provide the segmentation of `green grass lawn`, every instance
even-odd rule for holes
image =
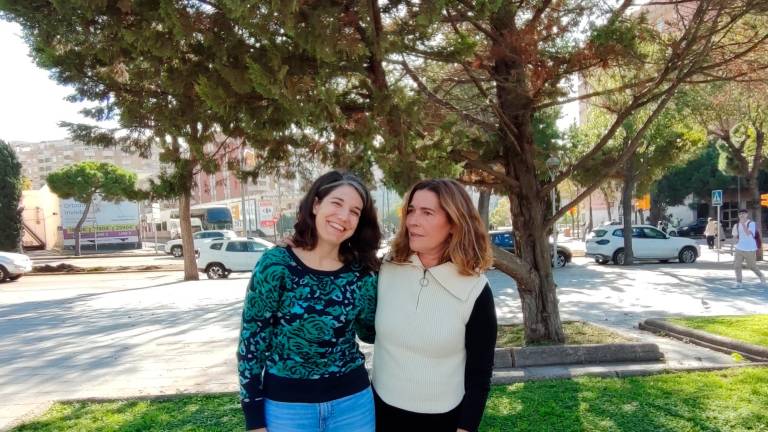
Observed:
[[[754,344],[768,347],[768,315],[748,315],[746,316],[723,316],[707,317],[673,318],[667,319],[670,323],[687,327],[735,339]]]
[[[576,379],[530,382],[493,388],[481,428],[482,432],[744,432],[768,432],[768,368],[744,368],[717,372],[673,374],[621,379],[580,378]],[[239,404],[235,395],[221,395],[182,397],[166,400],[96,403],[75,403],[57,404],[40,418],[13,430],[19,432],[87,431],[92,432],[228,431],[241,432],[243,427]]]
[[[630,342],[633,341],[617,333],[580,321],[563,322],[564,331],[566,335],[566,343],[574,345]],[[514,324],[510,325],[499,325],[496,346],[500,348],[519,347],[524,345],[524,328],[522,324]]]

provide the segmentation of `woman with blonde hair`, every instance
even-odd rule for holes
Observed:
[[[400,228],[393,242],[390,254],[383,262],[379,274],[373,376],[377,432],[413,430],[428,430],[432,432],[476,431],[481,420],[490,387],[497,327],[493,296],[484,272],[494,262],[486,229],[468,194],[458,182],[449,179],[421,180],[412,187],[405,197]]]

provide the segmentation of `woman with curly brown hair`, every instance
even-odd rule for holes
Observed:
[[[317,179],[301,201],[290,247],[276,247],[266,252],[256,265],[246,294],[238,352],[240,395],[247,430],[278,432],[310,432],[327,430],[337,432],[374,432],[374,403],[364,357],[354,337],[372,342],[375,307],[378,260],[376,256],[381,236],[375,209],[369,191],[353,174],[331,171]]]

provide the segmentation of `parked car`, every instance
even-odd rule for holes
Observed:
[[[708,218],[698,218],[696,221],[690,224],[678,227],[677,232],[678,236],[683,237],[688,237],[703,236],[708,222]]]
[[[515,253],[515,238],[512,230],[495,230],[489,232],[492,244],[511,253]],[[558,256],[555,264],[557,268],[565,267],[572,259],[573,254],[569,248],[558,244],[557,248],[558,250]]]
[[[247,237],[249,238],[237,237],[233,238],[214,240],[204,244],[197,251],[197,264],[198,270],[205,273],[209,279],[227,278],[233,272],[248,272],[252,270],[265,251],[275,246],[273,243],[259,238]]]
[[[15,253],[4,252],[0,252],[0,282],[8,280],[14,281],[19,279],[26,273],[32,271],[32,263],[30,259],[27,255]]]
[[[236,232],[229,230],[203,230],[205,231],[200,231],[193,234],[193,240],[195,249],[199,249],[203,242],[215,239],[228,238],[233,238],[237,236]],[[178,258],[183,256],[182,239],[175,239],[177,240],[172,240],[166,243],[165,248],[165,252]]]
[[[683,263],[693,263],[701,255],[700,246],[693,240],[688,238],[669,236],[651,225],[632,225],[632,247],[634,257],[639,260],[655,260],[666,262],[676,259]],[[624,263],[624,242],[622,226],[604,226],[594,230],[587,236],[586,245],[586,256],[591,257],[599,264],[606,264],[611,261],[620,266]]]

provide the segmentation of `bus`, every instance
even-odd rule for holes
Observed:
[[[233,219],[231,211],[229,207],[225,205],[196,205],[191,207],[191,219],[199,219],[203,230],[229,229],[233,229]],[[180,214],[178,209],[165,210],[161,212],[161,220],[180,219]]]
[[[233,229],[233,217],[230,208],[226,205],[197,205],[191,207],[191,217],[200,219],[205,230],[224,229]]]
[[[228,229],[233,229],[233,221],[231,210],[226,205],[199,205],[191,207],[191,215],[192,233],[203,230]],[[179,209],[169,209],[161,211],[159,220],[154,221],[159,241],[167,241],[181,238]],[[151,214],[146,216],[146,220],[151,220]]]

